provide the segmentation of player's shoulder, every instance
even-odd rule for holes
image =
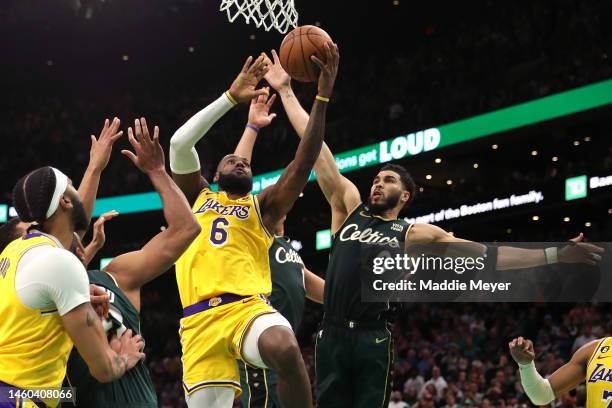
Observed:
[[[591,341],[585,344],[578,349],[573,355],[572,360],[583,363],[588,363],[596,352],[600,344],[601,344],[608,338],[600,338]]]

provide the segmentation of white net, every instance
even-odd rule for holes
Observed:
[[[243,16],[248,25],[251,21],[259,28],[263,26],[266,31],[274,28],[283,34],[287,32],[289,28],[295,28],[297,25],[298,14],[295,8],[294,0],[221,0],[220,11],[226,12],[230,22],[233,22],[239,16]]]

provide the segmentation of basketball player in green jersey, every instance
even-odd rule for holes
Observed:
[[[340,173],[330,149],[324,144],[314,168],[318,183],[332,209],[331,231],[334,237],[326,277],[324,296],[324,321],[317,337],[316,352],[317,406],[323,408],[361,407],[366,408],[387,407],[390,394],[393,345],[388,319],[389,302],[361,302],[361,274],[363,252],[381,251],[386,247],[392,250],[404,247],[406,243],[464,243],[461,255],[475,258],[485,256],[499,270],[527,268],[557,262],[594,262],[600,249],[592,244],[580,243],[582,235],[575,239],[575,243],[552,253],[508,247],[489,248],[481,244],[460,239],[436,226],[428,224],[409,224],[398,217],[401,210],[415,197],[415,183],[403,166],[392,164],[385,165],[374,178],[367,202],[362,202],[358,188]],[[299,136],[303,134],[308,117],[291,89],[289,77],[281,66],[277,54],[273,51],[273,62],[264,78],[279,93],[289,119]]]
[[[273,307],[281,313],[290,323],[295,333],[300,325],[305,303],[305,297],[319,303],[323,302],[324,281],[305,267],[301,258],[297,251],[292,247],[290,239],[284,235],[285,216],[274,230],[275,237],[269,251],[272,286],[270,301]],[[242,391],[241,400],[244,408],[281,408],[280,403],[276,394],[276,373],[268,369],[264,369],[248,366],[242,361],[238,361]],[[251,161],[253,148],[260,130],[270,124],[276,115],[270,113],[270,109],[277,95],[270,96],[263,95],[252,100],[250,107],[247,125],[234,154]]]
[[[160,196],[163,204],[164,214],[168,227],[149,241],[142,249],[117,256],[102,270],[89,270],[88,275],[91,283],[103,288],[109,296],[110,305],[109,318],[104,321],[104,325],[108,332],[120,334],[127,330],[131,330],[136,334],[140,334],[140,287],[168,270],[199,233],[200,229],[184,196],[166,172],[164,154],[158,140],[159,128],[155,127],[153,138],[150,137],[145,119],[135,120],[135,136],[130,128],[128,132],[129,139],[136,153],[127,150],[121,151],[142,171],[147,174]],[[77,405],[91,407],[158,407],[155,390],[145,363],[141,362],[128,372],[120,380],[103,384],[96,381],[91,375],[81,356],[74,349],[69,359],[66,381],[71,386],[77,387],[82,398],[77,401]],[[89,192],[87,196],[92,210],[98,186],[99,178],[83,178],[88,185],[79,187]],[[97,226],[98,249],[104,242],[103,220]],[[83,255],[84,251],[80,242],[80,237],[76,236],[74,246],[77,253]],[[83,256],[81,261],[88,261]],[[109,157],[110,149],[106,149]]]

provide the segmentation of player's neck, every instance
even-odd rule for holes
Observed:
[[[73,233],[72,228],[68,227],[62,220],[56,219],[58,220],[49,220],[45,222],[43,232],[53,236],[61,243],[64,248],[69,250],[71,248],[73,239]]]
[[[239,193],[235,193],[224,190],[218,190],[225,193],[229,199],[234,200],[235,200],[246,197],[249,193],[248,192],[244,194]]]
[[[392,209],[385,210],[378,213],[372,213],[372,215],[382,218],[386,220],[394,220],[398,218],[400,210],[396,208],[392,208]]]

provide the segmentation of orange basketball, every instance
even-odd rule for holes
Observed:
[[[323,30],[318,27],[310,25],[304,25],[296,28],[287,34],[281,43],[279,57],[282,66],[285,70],[293,79],[303,82],[312,82],[317,80],[319,73],[319,67],[309,58],[313,55],[326,63],[326,55],[324,45],[327,41],[332,41],[331,37]]]

